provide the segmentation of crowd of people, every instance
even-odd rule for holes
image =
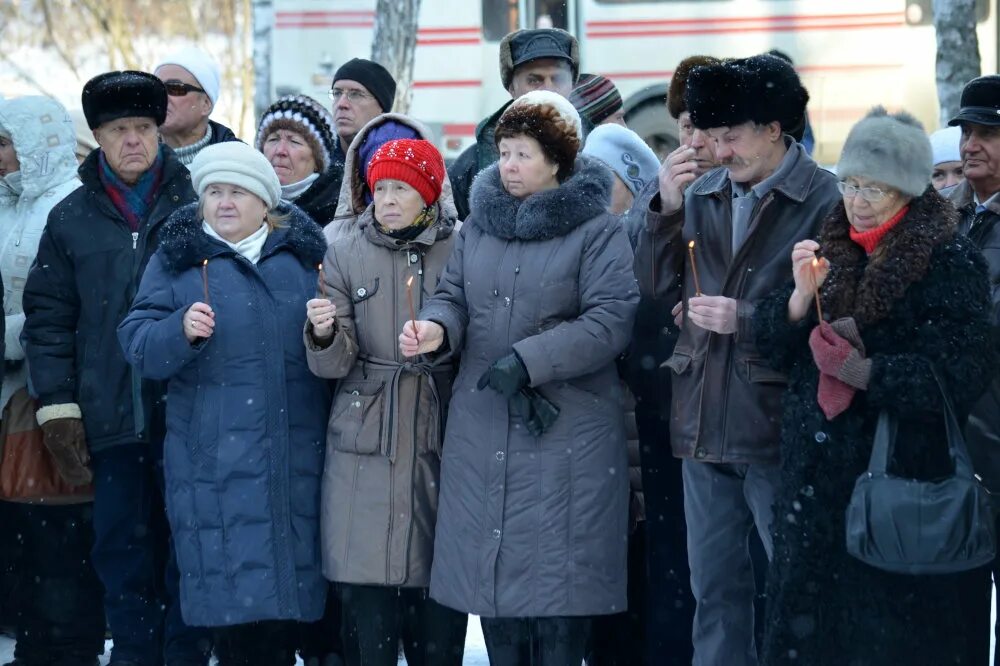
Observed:
[[[303,94],[281,97],[266,110],[250,143],[210,118],[221,90],[218,67],[199,49],[183,48],[152,70],[100,73],[83,87],[84,149],[65,108],[46,96],[0,100],[0,264],[4,293],[0,506],[16,547],[0,547],[1,567],[21,581],[8,601],[17,641],[12,666],[96,666],[109,630],[112,666],[220,666],[393,666],[461,665],[469,615],[479,615],[492,666],[985,665],[990,660],[992,577],[999,574],[993,512],[951,514],[952,550],[921,531],[935,569],[907,549],[925,503],[941,500],[944,479],[967,480],[971,492],[1000,490],[1000,76],[969,81],[950,127],[930,134],[906,110],[873,109],[852,128],[833,172],[814,162],[806,91],[788,57],[776,51],[733,60],[695,54],[675,66],[663,111],[676,121],[680,145],[662,160],[627,126],[621,96],[609,78],[582,72],[577,42],[565,31],[545,28],[513,32],[499,44],[500,79],[512,98],[477,127],[476,141],[448,168],[424,124],[391,110],[397,84],[382,65],[357,57],[338,68],[330,90],[331,108]],[[855,484],[876,477],[878,451],[886,474],[938,489],[868,525],[871,534],[894,528],[899,553],[859,556]],[[961,476],[970,455],[978,478]]]

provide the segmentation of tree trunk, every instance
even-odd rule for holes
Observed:
[[[967,82],[980,75],[980,58],[976,28],[976,0],[933,0],[933,11],[937,42],[936,77],[940,116],[940,126],[944,127],[959,112],[961,92]]]
[[[372,59],[385,67],[395,79],[397,85],[393,110],[399,113],[408,113],[412,95],[412,85],[419,11],[421,0],[378,0],[376,8],[375,25],[372,49]]]
[[[255,121],[259,121],[271,103],[271,38],[274,22],[274,12],[271,0],[253,0],[253,30],[252,65],[255,73],[253,102]]]

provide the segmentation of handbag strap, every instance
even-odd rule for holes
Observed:
[[[930,364],[931,372],[938,386],[941,396],[949,454],[955,469],[954,476],[967,479],[975,478],[970,456],[950,398],[942,378],[934,364]],[[874,437],[873,447],[868,470],[871,475],[886,475],[888,463],[892,456],[898,431],[897,417],[886,409],[880,413]]]

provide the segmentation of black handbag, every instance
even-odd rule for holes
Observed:
[[[996,538],[994,516],[988,493],[974,474],[970,457],[952,406],[939,375],[934,370],[934,376],[941,391],[948,447],[954,466],[954,475],[943,480],[929,481],[895,477],[887,473],[897,434],[897,422],[894,416],[884,410],[879,416],[868,471],[857,479],[846,514],[846,550],[854,557],[871,566],[888,572],[913,575],[957,573],[985,565],[993,560],[996,552]]]

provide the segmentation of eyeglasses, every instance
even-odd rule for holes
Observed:
[[[180,97],[184,96],[190,92],[198,92],[205,93],[205,90],[199,87],[176,80],[169,80],[164,82],[168,95]]]
[[[343,90],[334,88],[330,90],[328,94],[330,99],[335,102],[339,102],[345,95],[350,103],[355,103],[360,102],[372,98],[372,96],[366,92],[358,90]]]
[[[843,181],[838,181],[837,186],[840,193],[846,197],[853,198],[859,194],[866,201],[870,203],[876,203],[884,199],[890,193],[879,188],[869,186],[865,187],[859,187],[848,184]]]

